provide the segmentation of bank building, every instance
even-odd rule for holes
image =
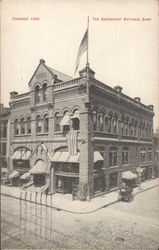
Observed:
[[[10,93],[10,108],[9,129],[10,133],[9,140],[9,177],[13,185],[20,185],[27,189],[37,188],[49,194],[53,194],[57,192],[73,194],[75,198],[83,200],[90,198],[115,189],[121,184],[123,178],[128,179],[138,179],[138,169],[142,170],[142,180],[153,178],[154,173],[153,156],[153,118],[154,114],[152,105],[147,106],[140,102],[140,97],[132,98],[124,94],[120,86],[111,87],[99,81],[95,77],[95,72],[86,63],[86,67],[79,71],[79,75],[76,79],[51,68],[41,59],[29,83],[29,90],[27,93],[19,94],[15,91]]]

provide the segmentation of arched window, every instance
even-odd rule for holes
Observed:
[[[47,85],[48,84],[44,83],[42,88],[43,100],[44,101],[48,100],[47,99]]]
[[[132,123],[129,123],[129,135],[131,135],[132,137],[133,133],[133,127]]]
[[[93,127],[94,131],[98,130],[97,129],[97,112],[95,109],[92,113]]]
[[[21,130],[21,134],[25,134],[25,123],[24,118],[21,118],[20,122]]]
[[[44,132],[48,132],[49,130],[49,119],[47,114],[45,115],[44,116]]]
[[[38,133],[42,132],[42,120],[39,114],[36,118],[36,133]]]
[[[110,112],[108,115],[108,132],[111,133],[112,131],[112,114]]]
[[[14,134],[17,135],[19,134],[19,124],[18,119],[15,119],[14,124]]]
[[[71,116],[72,122],[72,128],[75,130],[79,130],[80,128],[79,112],[79,111],[77,108],[76,110],[74,110],[72,118]]]
[[[31,117],[28,117],[27,120],[27,134],[31,134]]]
[[[110,147],[109,154],[109,165],[110,167],[117,166],[118,156],[118,151],[117,147]]]
[[[105,116],[105,124],[104,128],[105,132],[108,132],[108,118],[109,117]]]
[[[63,135],[66,136],[66,135],[70,129],[70,116],[69,111],[65,111],[64,114],[63,118],[60,124],[61,125],[63,126]]]
[[[117,133],[117,116],[114,116],[113,119],[113,132],[116,133]]]
[[[35,104],[38,104],[40,101],[40,90],[38,84],[35,88]]]
[[[100,113],[98,117],[98,123],[99,131],[103,131],[104,127],[104,114],[102,113]]]
[[[127,147],[123,147],[122,152],[122,164],[128,164],[128,156],[129,148]]]
[[[61,118],[59,113],[57,112],[55,115],[55,119],[54,117],[55,121],[54,123],[55,125],[55,131],[60,131],[60,124]]]

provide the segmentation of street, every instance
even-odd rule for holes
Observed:
[[[136,195],[133,201],[129,203],[124,202],[120,202],[92,213],[86,214],[80,214],[70,213],[35,204],[4,196],[1,197],[1,249],[18,249],[22,248],[29,249],[37,249],[41,248],[50,249],[61,248],[70,249],[152,249],[158,249],[159,245],[159,202],[158,187],[156,187]]]

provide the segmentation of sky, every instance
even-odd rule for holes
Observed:
[[[158,72],[159,63],[158,48],[158,0],[95,0],[32,0],[2,0],[1,5],[2,9],[1,14],[1,102],[8,106],[11,91],[16,91],[19,93],[29,91],[28,83],[38,65],[41,58],[45,60],[47,65],[55,69],[74,77],[75,63],[79,45],[87,27],[87,18],[89,15],[89,59],[90,67],[96,72],[95,77],[104,83],[112,87],[119,85],[123,87],[123,93],[133,97],[140,96],[141,102],[147,105],[153,104],[155,113],[154,122],[154,128],[158,127],[159,113],[159,92],[158,81],[159,77]],[[82,56],[79,67],[79,71],[86,65],[86,53]],[[19,20],[21,18],[27,20]]]

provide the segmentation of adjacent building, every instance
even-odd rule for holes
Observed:
[[[83,199],[91,197],[98,193],[108,191],[118,187],[122,180],[123,173],[132,174],[136,173],[138,168],[142,169],[142,180],[154,177],[153,134],[153,118],[154,114],[152,105],[147,106],[141,103],[139,97],[132,98],[122,93],[122,89],[119,85],[112,88],[96,79],[95,73],[88,65],[79,72],[79,77],[73,78],[62,73],[47,66],[42,58],[39,64],[29,82],[29,92],[22,94],[15,92],[10,92],[10,105],[11,109],[10,120],[10,128],[9,173],[24,178],[30,176],[34,186],[48,186],[50,193],[60,192],[65,193],[71,193],[79,199]]]
[[[7,173],[8,169],[7,164],[8,166],[8,144],[9,140],[8,135],[8,128],[9,122],[8,124],[9,119],[10,109],[9,107],[4,107],[3,104],[0,104],[0,165],[1,173]]]

